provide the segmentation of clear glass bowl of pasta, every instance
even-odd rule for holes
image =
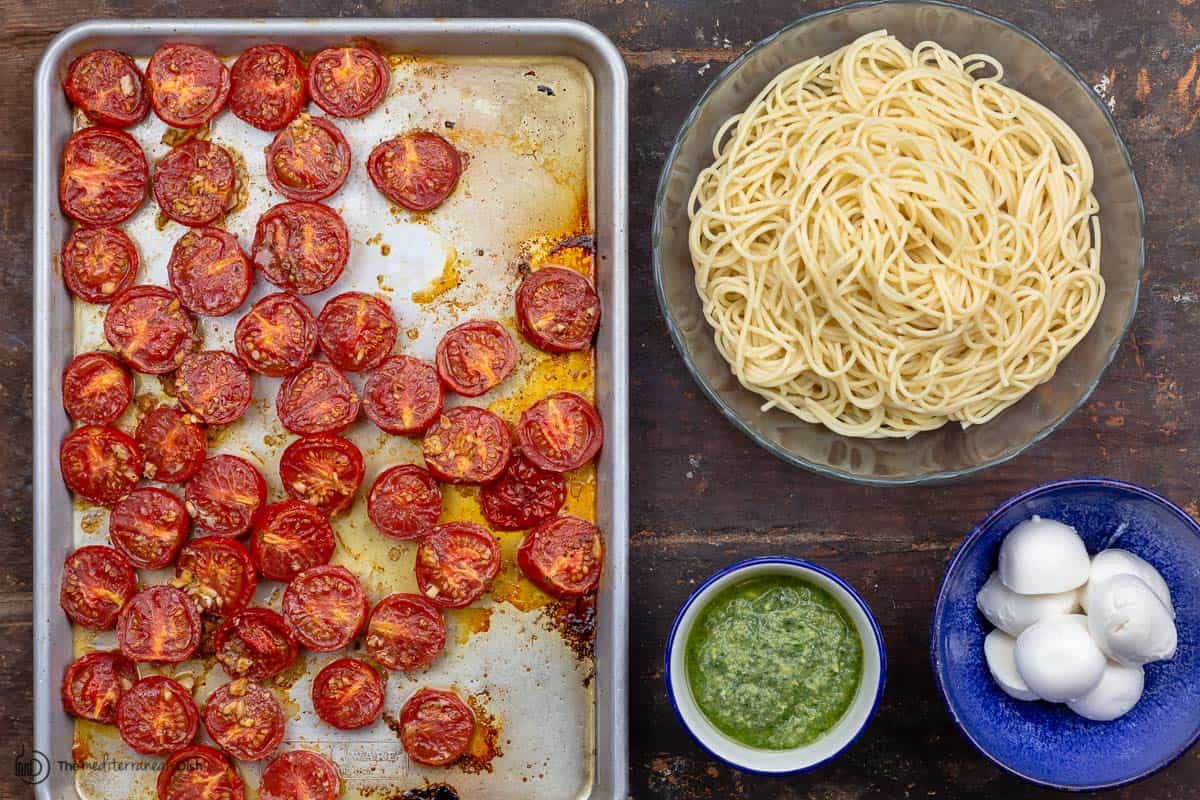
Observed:
[[[1008,460],[1044,438],[1085,402],[1111,361],[1134,316],[1144,258],[1142,202],[1130,157],[1104,104],[1072,67],[1038,40],[1008,22],[963,7],[925,0],[895,0],[858,3],[805,17],[753,46],[716,77],[686,120],[668,156],[658,188],[652,234],[654,276],[659,300],[675,344],[698,384],[730,421],[763,447],[788,462],[828,476],[866,484],[899,485],[937,482],[964,476]],[[1058,362],[1051,378],[1039,377],[1021,398],[976,425],[953,421],[907,436],[869,437],[811,421],[767,403],[765,395],[746,389],[718,348],[697,287],[697,274],[689,244],[691,195],[702,172],[714,164],[713,141],[731,116],[742,113],[777,75],[807,59],[825,55],[882,28],[910,49],[927,40],[960,55],[984,53],[1004,67],[1003,83],[1050,109],[1074,132],[1091,157],[1101,239],[1098,262],[1103,292],[1090,329],[1071,340],[1069,353]],[[794,324],[815,323],[798,316]],[[737,308],[720,313],[738,315]]]

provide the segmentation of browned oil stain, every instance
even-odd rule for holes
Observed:
[[[466,752],[453,765],[468,774],[493,773],[493,761],[504,755],[499,741],[503,727],[494,714],[490,712],[487,703],[490,699],[486,692],[472,695],[467,695],[465,699],[475,716],[476,724]]]
[[[490,623],[492,612],[491,607],[481,607],[472,606],[465,608],[447,611],[447,615],[455,622],[456,640],[459,644],[466,644],[473,634],[487,632],[490,628]]]
[[[83,531],[88,534],[94,534],[100,531],[104,520],[104,514],[100,511],[97,510],[93,511],[89,511],[83,515],[80,522],[80,526]]]
[[[285,691],[289,689],[299,680],[304,676],[308,665],[304,654],[302,651],[284,670],[271,678],[271,683],[277,688]]]
[[[411,300],[415,303],[422,305],[427,305],[433,302],[443,295],[459,286],[461,282],[461,277],[457,253],[452,249],[447,254],[442,273],[424,289],[412,293]]]
[[[448,784],[440,783],[438,784],[428,784],[424,787],[409,789],[397,795],[390,795],[386,800],[459,800],[460,796],[456,789]]]
[[[559,599],[544,608],[538,620],[549,630],[558,633],[580,660],[594,658],[596,611],[594,594],[576,599]]]
[[[81,766],[92,758],[91,742],[85,737],[81,737],[77,729],[72,748],[72,757],[74,765]]]
[[[499,602],[508,602],[519,611],[528,612],[541,608],[552,602],[553,598],[542,591],[524,577],[519,570],[511,561],[507,560],[498,576],[491,585],[490,594]]]

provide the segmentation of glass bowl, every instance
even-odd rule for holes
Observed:
[[[714,80],[686,120],[667,159],[658,188],[653,226],[653,265],[657,292],[671,335],[689,370],[707,395],[736,426],[762,446],[787,462],[830,476],[866,484],[893,485],[928,483],[963,476],[1006,461],[1047,436],[1086,400],[1114,356],[1135,312],[1144,257],[1142,200],[1128,153],[1104,104],[1069,64],[1032,36],[1005,21],[962,7],[929,0],[888,0],[857,3],[806,17],[752,46]],[[1003,64],[1006,83],[1051,108],[1078,133],[1093,159],[1102,233],[1101,272],[1106,282],[1106,297],[1093,328],[1058,367],[1055,376],[990,422],[964,429],[953,423],[908,439],[865,439],[845,436],[778,410],[761,411],[762,398],[741,386],[716,348],[697,293],[688,246],[687,200],[700,170],[712,163],[712,140],[721,123],[742,110],[777,73],[801,60],[831,52],[864,34],[883,27],[910,47],[930,39],[959,54],[988,53]]]

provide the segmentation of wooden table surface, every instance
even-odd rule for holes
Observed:
[[[803,14],[832,4],[791,0],[566,0],[419,0],[412,2],[317,0],[0,0],[0,199],[0,440],[6,466],[0,486],[0,796],[27,797],[30,791],[13,776],[12,759],[32,746],[31,657],[31,240],[32,76],[42,51],[55,32],[86,17],[203,16],[565,16],[586,20],[610,35],[625,55],[631,80],[632,448],[632,529],[630,709],[632,795],[641,798],[1000,798],[1049,796],[1008,777],[975,753],[953,726],[936,696],[927,651],[927,625],[936,587],[950,553],[968,529],[997,502],[1040,481],[1082,474],[1114,476],[1154,488],[1200,516],[1200,431],[1187,410],[1200,391],[1200,23],[1198,0],[1046,0],[972,2],[1021,26],[1066,57],[1108,102],[1131,152],[1146,201],[1146,270],[1139,313],[1111,369],[1088,404],[1058,432],[1023,456],[973,479],[939,487],[895,490],[862,488],[813,476],[777,461],[736,432],[696,389],[671,345],[652,288],[649,232],[655,184],[671,141],[691,105],[718,70],[753,42]],[[874,608],[889,646],[889,680],[883,706],[862,740],[836,762],[809,775],[783,779],[753,777],[711,762],[685,735],[665,700],[662,649],[673,615],[697,582],[735,559],[775,552],[815,559],[851,580]],[[1104,797],[1167,800],[1195,798],[1200,779],[1199,747],[1150,780]]]

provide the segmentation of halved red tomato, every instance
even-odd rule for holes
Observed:
[[[332,761],[315,752],[306,750],[292,750],[280,754],[264,771],[259,786],[260,800],[337,800],[341,795],[340,773]]]
[[[590,344],[600,321],[601,305],[595,290],[587,279],[575,271],[552,265],[547,265],[525,277],[516,293],[516,305],[519,329],[523,336],[538,348],[551,353],[560,353],[586,349]]]
[[[395,435],[416,436],[427,430],[443,413],[444,391],[435,368],[428,363],[408,355],[394,355],[387,358],[369,374],[363,389],[363,404],[365,413],[382,430]]]
[[[230,352],[212,350],[190,353],[184,358],[177,372],[175,385],[177,396],[182,405],[204,422],[211,425],[231,424],[241,418],[250,404],[254,393],[250,373],[242,361]]]
[[[187,226],[200,227],[209,225],[219,218],[233,205],[237,178],[236,164],[231,154],[223,147],[203,139],[191,139],[171,149],[156,165],[152,182],[154,195],[162,213],[168,218]]]
[[[482,526],[465,522],[452,522],[436,526],[418,545],[415,567],[415,573],[420,593],[436,605],[452,608],[462,608],[479,599],[487,587],[499,572],[501,555],[499,545],[493,535]]]
[[[559,597],[578,597],[595,591],[603,569],[604,543],[600,530],[590,522],[571,516],[560,516],[541,523],[527,534],[518,549],[517,562],[523,574],[546,592]]]
[[[368,496],[368,516],[377,529],[386,536],[401,540],[418,538],[426,533],[435,525],[442,510],[442,495],[439,485],[428,471],[416,465],[406,464],[388,468],[376,478]]]
[[[174,245],[167,267],[170,284],[184,306],[195,313],[207,316],[223,316],[239,308],[245,301],[253,284],[254,274],[248,258],[233,235],[218,228],[206,227],[187,231]]]
[[[413,211],[429,211],[438,206],[454,191],[462,171],[462,162],[458,151],[442,137],[431,132],[417,131],[382,142],[373,149],[368,160],[368,174],[375,186],[391,201]]]
[[[233,113],[248,124],[265,131],[279,130],[289,123],[303,108],[307,99],[305,68],[295,52],[280,44],[262,44],[250,47],[241,53],[230,71],[231,88],[228,102]]]
[[[142,458],[134,440],[118,429],[106,426],[85,425],[69,433],[60,444],[60,466],[64,480],[69,489],[88,501],[105,506],[111,506],[135,488],[142,472]]]
[[[556,515],[566,500],[566,485],[562,475],[542,469],[521,454],[514,457],[499,480],[480,488],[480,506],[491,527],[502,530],[520,530],[528,528]]]
[[[378,673],[366,663],[354,659],[344,658],[332,662],[323,668],[315,677],[312,684],[312,697],[314,708],[321,719],[336,728],[343,730],[357,729],[373,723],[381,714],[385,696],[383,683]]]
[[[413,671],[426,668],[432,664],[445,647],[447,631],[442,614],[438,607],[420,595],[407,593],[394,593],[383,598],[370,613],[365,640],[368,653],[380,664],[388,669],[402,671]]]
[[[128,219],[137,211],[145,197],[149,168],[142,148],[133,137],[121,130],[99,127],[89,127],[79,131],[70,137],[63,149],[63,168],[59,189],[60,205],[66,214],[84,226],[91,227],[114,226]]]
[[[285,128],[276,135],[266,152],[266,171],[268,180],[275,189],[290,200],[313,201],[325,199],[340,190],[350,172],[350,147],[340,130],[326,119],[310,117],[302,113]]]
[[[499,477],[509,462],[512,452],[512,438],[506,423],[494,413],[475,406],[460,406],[445,410],[425,435],[422,445],[424,460],[430,471],[440,480],[451,483],[488,483]]]
[[[461,396],[474,397],[481,395],[498,385],[512,372],[517,360],[516,345],[508,331],[496,321],[474,319],[449,330],[436,347],[436,362],[438,375],[448,388]]]
[[[289,628],[297,641],[308,649],[319,652],[332,652],[349,646],[361,631],[365,621],[368,607],[365,593],[358,581],[344,566],[324,565],[305,570],[292,579],[284,593],[282,603],[283,614]]]
[[[185,505],[199,528],[206,532],[223,536],[241,536],[253,526],[265,504],[267,492],[265,480],[257,468],[241,457],[225,454],[207,459],[185,488]]]
[[[252,261],[270,282],[283,289],[302,295],[317,293],[330,287],[342,274],[349,256],[349,235],[345,224],[338,213],[319,203],[290,201],[275,206],[262,215],[257,224],[252,249]]]
[[[199,714],[191,693],[175,680],[161,675],[151,675],[139,680],[121,698],[117,707],[117,724],[122,739],[135,751],[148,755],[164,755],[185,748],[195,737],[199,724]]]
[[[199,45],[168,43],[159,47],[151,57],[146,70],[146,81],[150,96],[150,102],[157,116],[168,125],[178,128],[196,128],[210,121],[225,105],[231,86],[229,71],[212,50]]]
[[[83,627],[100,630],[112,629],[117,623],[118,615],[135,593],[137,577],[133,568],[119,552],[109,546],[89,545],[77,549],[65,559],[60,595],[60,605],[71,621]]]
[[[344,374],[328,362],[316,361],[283,381],[279,389],[276,400],[276,410],[281,423],[290,431],[300,434],[339,433],[347,428],[357,417],[361,404],[359,395]]]
[[[389,305],[378,297],[361,292],[346,292],[328,300],[318,318],[318,337],[322,350],[333,364],[344,371],[363,371],[376,367],[388,356],[395,344],[398,334],[398,327]]]
[[[63,374],[63,398],[64,408],[71,417],[80,422],[99,425],[109,424],[119,418],[132,400],[132,380],[128,371],[118,359],[108,353],[90,352],[76,356],[68,365]]]
[[[279,469],[281,482],[286,493],[292,498],[312,505],[328,516],[345,511],[353,502],[355,494],[363,480],[365,467],[362,454],[352,442],[342,437],[329,434],[318,434],[299,438],[289,444],[280,457]]]
[[[198,472],[206,456],[207,442],[203,428],[195,422],[193,418],[176,409],[165,406],[159,406],[147,413],[138,424],[134,437],[144,460],[143,473],[146,478],[166,483],[181,483],[189,479]]]
[[[217,628],[214,635],[215,657],[231,678],[248,678],[261,680],[278,674],[290,666],[297,656],[297,646],[283,618],[275,611],[265,608],[247,608],[227,616]]]
[[[86,654],[73,661],[66,669],[61,686],[61,694],[64,708],[69,715],[108,724],[115,723],[118,702],[138,679],[137,665],[116,651],[98,651]]]
[[[245,794],[243,781],[224,755],[209,746],[195,745],[179,751],[167,759],[158,776],[156,790],[158,800],[244,800]]]
[[[268,376],[280,377],[296,373],[309,363],[317,343],[317,325],[314,316],[302,300],[292,294],[281,292],[266,296],[253,305],[247,314],[238,322],[235,332],[235,345],[240,356],[252,370]]]
[[[208,697],[203,710],[203,719],[206,730],[216,743],[234,758],[245,761],[257,761],[270,756],[283,741],[285,718],[280,704],[268,689],[245,678],[240,678],[218,688]]]
[[[142,72],[128,55],[110,49],[94,49],[76,58],[68,68],[64,86],[68,99],[91,119],[99,124],[122,128],[129,127],[141,121],[148,114],[149,104]]]
[[[320,51],[309,61],[308,90],[313,101],[328,114],[337,117],[351,118],[363,116],[380,103],[388,87],[389,71],[387,64],[377,52],[366,47],[347,46],[328,48]]]
[[[209,536],[191,540],[183,546],[176,561],[174,584],[188,593],[203,612],[219,616],[233,614],[247,606],[252,600],[257,582],[256,572],[250,555],[243,545],[234,539],[217,536]]]
[[[60,261],[64,282],[70,292],[86,302],[98,304],[108,303],[134,283],[139,266],[138,251],[132,240],[120,229],[105,227],[101,228],[78,228],[71,235],[63,248]]]
[[[194,343],[196,332],[194,320],[183,307],[178,297],[164,288],[153,285],[138,285],[127,290],[117,297],[108,308],[104,321],[105,338],[136,371],[152,374],[164,374],[175,370]]]
[[[297,500],[287,500],[267,506],[261,518],[255,526],[250,542],[251,553],[258,571],[267,579],[286,582],[291,580],[304,570],[327,563],[333,555],[335,543],[332,527],[324,515],[317,509]]]
[[[172,663],[184,661],[191,657],[199,647],[202,633],[202,625],[196,605],[186,593],[172,586],[158,585],[143,590],[132,597],[125,605],[117,620],[117,636],[121,652],[127,657],[137,662]]]
[[[406,752],[415,762],[433,766],[442,766],[452,763],[466,751],[475,727],[474,713],[454,692],[429,688],[420,688],[403,706],[400,717],[401,730],[400,737]]]
[[[109,519],[109,536],[115,548],[135,566],[142,569],[159,569],[170,564],[187,538],[190,527],[190,519],[182,501],[168,491],[154,487],[143,487],[132,491],[114,506]]]
[[[603,428],[600,418],[592,405],[578,395],[568,392],[559,392],[542,399],[522,413],[517,430],[523,454],[538,466],[549,471],[564,472],[579,468],[593,459],[600,449],[603,441]]]

